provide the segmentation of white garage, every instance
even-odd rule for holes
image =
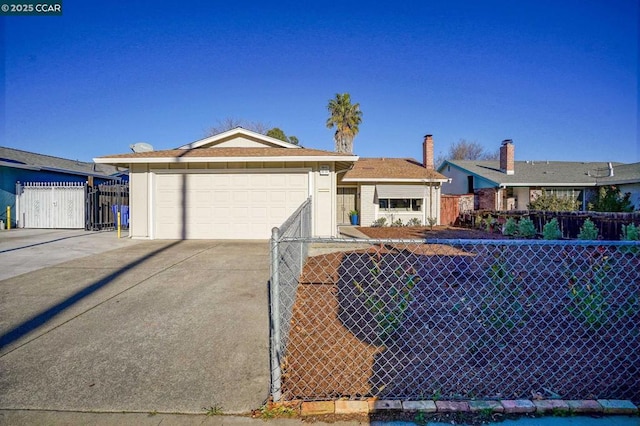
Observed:
[[[175,149],[112,155],[93,159],[97,163],[128,167],[130,183],[129,237],[141,239],[269,239],[272,228],[281,225],[308,197],[312,198],[312,235],[322,237],[337,236],[336,206],[337,174],[348,170],[359,158],[353,155],[305,148],[240,128],[236,128]]]
[[[281,225],[309,196],[310,172],[258,171],[244,171],[231,173],[199,172],[188,171],[190,173],[156,173],[155,197],[155,237],[161,239],[265,239],[270,237],[272,228]]]

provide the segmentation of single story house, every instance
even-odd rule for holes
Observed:
[[[73,182],[84,183],[90,181],[96,184],[102,183],[117,178],[127,180],[127,171],[110,165],[85,162],[35,153],[8,147],[0,147],[0,221],[7,222],[6,206],[10,206],[12,214],[12,227],[17,226],[15,221],[16,193],[16,183],[21,182],[66,183]]]
[[[399,220],[404,224],[412,220],[416,220],[421,224],[428,224],[431,218],[439,224],[441,185],[448,180],[432,168],[428,168],[413,159],[395,158],[360,158],[349,171],[345,172],[343,176],[339,179],[338,194],[339,199],[351,193],[363,225],[369,225],[384,217],[388,225]],[[337,212],[343,223],[347,222],[345,215],[348,208]]]
[[[312,197],[312,235],[322,237],[338,236],[338,225],[347,223],[349,210],[362,210],[362,223],[367,225],[381,215],[388,213],[423,216],[429,193],[424,186],[433,185],[433,205],[439,205],[439,184],[447,179],[417,163],[399,163],[395,160],[361,161],[357,155],[305,148],[238,127],[171,150],[130,153],[95,158],[96,163],[128,167],[130,171],[130,236],[134,238],[155,239],[268,239],[273,228],[282,224],[308,197]],[[390,168],[371,173],[369,168],[383,163],[390,164]],[[429,158],[433,170],[433,148]],[[401,176],[402,171],[411,171],[409,176]],[[402,193],[402,186],[412,187]],[[422,174],[413,170],[420,168]]]
[[[531,161],[515,161],[515,146],[511,140],[504,140],[500,149],[500,159],[492,161],[468,160],[446,160],[437,168],[439,172],[451,180],[443,185],[443,191],[447,194],[475,194],[475,208],[482,210],[527,210],[530,202],[543,192],[550,193],[573,198],[579,202],[582,210],[587,210],[587,204],[599,186],[624,183],[629,190],[635,190],[636,205],[638,205],[638,187],[640,183],[639,165],[604,162]]]

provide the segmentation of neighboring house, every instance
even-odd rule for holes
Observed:
[[[14,213],[12,219],[12,226],[15,226],[15,218],[16,184],[28,182],[56,182],[60,183],[75,182],[83,183],[91,180],[96,184],[108,181],[117,177],[126,179],[127,171],[108,165],[101,165],[34,153],[7,147],[0,147],[0,220],[6,223],[6,207],[9,206]]]
[[[439,172],[451,179],[451,183],[444,184],[443,192],[447,194],[475,194],[475,208],[482,210],[527,210],[530,202],[543,192],[551,193],[566,197],[571,197],[578,201],[582,210],[586,210],[588,202],[599,186],[606,184],[618,184],[624,182],[627,188],[634,190],[637,205],[639,177],[638,165],[626,165],[619,163],[597,162],[533,161],[515,161],[515,146],[511,140],[504,140],[500,149],[500,159],[495,161],[465,160],[445,160],[438,168]]]
[[[359,160],[356,155],[305,148],[241,128],[236,128],[172,150],[122,154],[96,158],[96,163],[117,165],[130,168],[130,235],[134,238],[165,239],[269,239],[273,227],[280,226],[308,197],[312,196],[312,235],[317,236],[338,236],[338,225],[347,222],[336,213],[343,210],[344,202],[351,200],[350,210],[361,207],[369,222],[379,216],[379,198],[374,193],[382,184],[408,185],[424,189],[425,181],[435,184],[447,179],[432,171],[421,175],[415,172],[409,177],[397,177],[398,166],[390,168],[387,176],[378,174],[370,177],[357,174]],[[399,166],[400,170],[426,169],[418,164]],[[425,200],[425,192],[419,192],[404,198]],[[395,199],[396,193],[391,193],[387,199]],[[362,199],[356,199],[359,191]]]

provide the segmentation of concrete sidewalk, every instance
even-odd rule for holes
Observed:
[[[219,415],[215,416],[147,413],[90,413],[10,410],[0,410],[0,425],[35,424],[60,425],[114,425],[129,426],[162,425],[189,426],[193,425],[230,426],[302,426],[310,423],[303,418],[280,418],[263,420],[246,416],[239,416]],[[549,417],[536,418],[523,418],[515,420],[506,420],[490,424],[506,426],[640,426],[640,417],[618,416],[602,417],[598,418],[581,416],[573,417]],[[327,423],[313,418],[312,422],[320,425],[343,426],[358,426],[362,425],[383,426],[416,426],[415,422],[384,421],[370,421],[365,417],[360,419],[342,420]],[[419,426],[449,426],[462,423],[426,422]]]
[[[77,259],[18,275],[0,282],[0,409],[60,411],[116,411],[202,413],[205,407],[219,406],[227,413],[244,413],[261,406],[269,393],[269,330],[267,286],[269,275],[268,242],[196,241],[125,241],[118,249],[87,256],[86,236],[69,236],[65,239],[43,244],[31,241],[32,248],[45,248],[57,263],[61,243],[74,243],[76,248],[68,247],[66,255]],[[4,251],[0,256],[4,266],[11,251]],[[111,247],[112,240],[104,239],[104,246]],[[25,247],[24,241],[14,247]]]

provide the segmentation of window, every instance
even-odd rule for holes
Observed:
[[[379,198],[379,205],[380,209],[386,210],[403,211],[421,211],[422,199],[393,198]]]

